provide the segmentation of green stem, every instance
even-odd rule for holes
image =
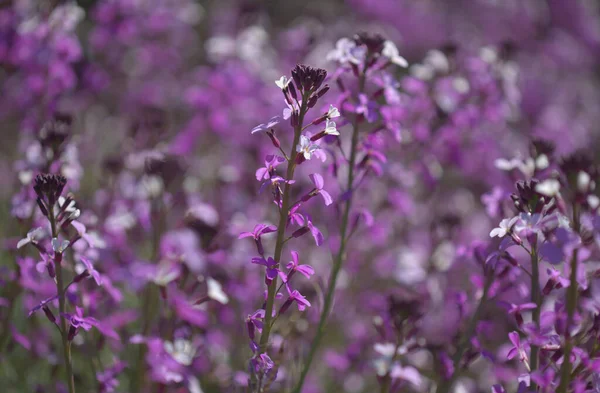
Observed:
[[[337,280],[343,263],[347,244],[347,232],[353,197],[353,186],[355,175],[355,170],[357,155],[357,151],[359,136],[359,131],[358,118],[354,118],[349,163],[349,168],[346,187],[349,191],[348,198],[345,205],[340,228],[340,236],[341,240],[340,247],[335,257],[332,270],[329,277],[328,288],[325,298],[324,305],[320,317],[315,338],[312,343],[298,382],[292,392],[295,393],[300,393],[313,360],[322,339],[326,322],[332,307]],[[359,93],[364,92],[365,82],[365,75],[363,71],[359,77]]]
[[[75,393],[74,377],[72,368],[71,347],[68,338],[68,331],[65,317],[63,316],[66,311],[66,300],[65,296],[66,288],[64,287],[64,283],[62,271],[62,262],[58,262],[55,257],[55,265],[56,281],[59,304],[59,311],[60,327],[63,350],[64,360],[67,376],[67,384],[69,393]],[[49,216],[53,238],[58,238],[58,233],[54,211],[54,206],[49,206]]]
[[[560,383],[556,391],[558,393],[566,393],[568,388],[571,377],[571,370],[572,366],[570,358],[573,347],[573,339],[570,334],[570,330],[572,325],[577,304],[577,262],[578,250],[574,249],[570,265],[571,263],[570,279],[570,284],[567,293],[566,308],[567,306],[567,319],[565,335],[565,346],[563,358],[563,361],[560,372]],[[579,233],[579,213],[577,205],[574,202],[573,207],[573,228],[575,232]]]
[[[472,316],[466,331],[459,344],[456,352],[453,358],[453,365],[454,371],[449,381],[443,384],[439,383],[435,393],[448,393],[459,375],[459,368],[460,362],[469,345],[471,338],[475,333],[476,325],[480,318],[484,305],[488,299],[489,291],[493,282],[493,274],[485,282],[482,296],[476,309]]]
[[[277,236],[274,254],[274,260],[278,263],[280,262],[283,249],[285,232],[290,206],[290,201],[291,185],[286,182],[284,188],[282,199],[282,203],[277,231]],[[268,346],[270,333],[273,325],[273,315],[272,317],[278,279],[277,275],[268,287],[267,299],[265,309],[265,320],[260,340],[260,353],[266,352]],[[293,179],[296,163],[297,154],[296,147],[299,143],[305,114],[307,110],[306,103],[308,98],[306,92],[302,98],[302,103],[299,112],[299,119],[298,124],[294,129],[294,138],[289,157],[286,175],[285,179],[289,181]]]
[[[539,259],[537,251],[537,244],[531,244],[531,263],[532,267],[531,282],[531,301],[536,304],[536,308],[533,310],[532,315],[533,321],[538,329],[540,325],[541,307],[542,300],[541,295],[539,272]],[[539,364],[539,346],[531,344],[530,364],[531,372],[537,371]],[[531,383],[531,390],[536,393],[537,390],[537,385],[533,380]]]

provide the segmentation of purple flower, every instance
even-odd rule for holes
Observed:
[[[271,257],[265,260],[265,258],[261,257],[254,257],[251,261],[252,263],[262,265],[267,267],[266,272],[265,281],[266,285],[270,285],[273,280],[277,277],[279,271],[280,270],[276,267],[278,263]]]
[[[265,309],[260,309],[249,315],[246,319],[246,323],[249,336],[250,340],[254,340],[255,336],[255,330],[262,333],[263,324],[262,319],[264,319],[265,313]]]
[[[94,248],[95,246],[95,239],[87,233],[87,230],[85,225],[75,220],[71,221],[71,225],[75,228],[77,232],[79,237],[80,237],[87,243],[90,248]]]
[[[328,206],[333,203],[332,197],[327,191],[323,190],[324,185],[324,181],[322,176],[316,173],[309,175],[311,180],[316,187],[301,199],[305,201],[319,194],[321,195],[324,201],[326,206]]]
[[[277,231],[277,227],[274,225],[261,224],[257,224],[252,232],[243,232],[239,235],[238,239],[246,238],[251,237],[255,240],[258,251],[260,255],[264,255],[264,249],[262,244],[261,237],[264,234],[272,233]]]
[[[58,299],[58,295],[55,295],[44,300],[37,305],[29,311],[28,316],[29,317],[34,313],[39,310],[41,309],[51,302],[57,299]]]
[[[523,322],[523,318],[521,314],[523,311],[532,310],[538,307],[533,303],[526,303],[518,305],[515,304],[502,302],[502,305],[508,309],[508,313],[515,316],[518,326],[522,326]]]
[[[528,356],[526,352],[529,348],[529,344],[526,342],[522,344],[519,334],[515,331],[508,334],[510,340],[513,346],[510,350],[507,355],[507,359],[513,359],[518,354],[520,362],[527,362]]]
[[[304,311],[306,308],[311,306],[311,303],[297,290],[292,290],[290,286],[286,282],[286,288],[288,292],[289,296],[288,301],[294,301],[298,304],[297,305],[299,311]]]
[[[97,285],[101,286],[102,284],[102,279],[100,275],[94,268],[92,262],[88,259],[84,257],[81,257],[81,261],[85,267],[88,275],[92,277],[95,281]]]
[[[298,272],[308,278],[315,273],[314,269],[308,265],[299,265],[299,254],[295,251],[291,251],[292,259],[285,267],[290,270],[287,277],[288,281],[294,273]]]
[[[256,179],[259,181],[270,179],[272,173],[273,174],[276,167],[282,163],[285,162],[285,158],[275,155],[267,155],[265,161],[265,166],[260,168],[256,172]]]
[[[278,116],[274,116],[266,123],[262,123],[255,127],[251,130],[251,134],[253,134],[266,131],[270,129],[276,125],[280,123],[280,117]]]

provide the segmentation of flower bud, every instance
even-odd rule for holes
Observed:
[[[280,315],[286,312],[289,308],[293,302],[293,300],[292,298],[288,298],[283,304],[280,309],[278,313]]]
[[[316,104],[318,100],[318,96],[316,95],[312,95],[309,99],[307,103],[307,107],[309,108],[313,108]]]
[[[68,341],[72,341],[77,334],[79,330],[72,325],[71,325],[68,332]]]
[[[49,321],[53,323],[56,323],[56,319],[54,315],[50,309],[46,306],[44,306],[43,309],[44,312]]]
[[[73,280],[74,283],[77,283],[83,280],[88,277],[89,277],[89,273],[86,269],[85,271],[77,275]]]
[[[289,91],[290,95],[293,99],[297,101],[297,95],[296,90],[293,83],[289,83],[287,87]],[[291,106],[291,103],[290,104]]]
[[[330,88],[327,84],[317,92],[317,97],[320,98],[326,94]]]
[[[274,130],[272,129],[268,131],[267,130],[267,135],[268,135],[274,147],[279,148],[280,148],[281,145],[279,140],[278,139],[274,134]]]
[[[295,231],[292,235],[293,238],[298,238],[302,236],[310,231],[310,227],[309,229],[308,226],[304,226]]]
[[[246,322],[247,329],[248,333],[250,339],[253,340],[255,339],[255,327],[253,323],[248,319]]]

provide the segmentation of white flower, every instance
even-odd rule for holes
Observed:
[[[555,179],[548,179],[536,185],[535,191],[543,195],[550,197],[556,196],[560,190],[560,182]]]
[[[342,38],[336,42],[336,48],[330,52],[327,56],[327,60],[332,61],[336,61],[342,64],[351,63],[355,64],[359,64],[363,61],[366,54],[366,48],[357,46],[354,40],[346,38]]]
[[[285,76],[281,76],[280,79],[275,81],[275,83],[280,89],[284,90],[288,85],[291,81],[291,79],[289,79]]]
[[[306,160],[310,160],[312,153],[321,148],[317,145],[311,142],[309,138],[303,135],[301,135],[300,143],[296,146],[296,151],[299,153],[303,154],[303,155]]]
[[[535,164],[538,169],[545,169],[549,166],[549,162],[548,157],[544,154],[540,154],[536,159]]]
[[[382,51],[382,55],[387,58],[393,63],[399,66],[404,67],[408,67],[408,63],[405,58],[399,55],[399,51],[395,45],[392,41],[386,40],[384,43],[384,47]]]
[[[340,116],[340,113],[338,109],[332,105],[331,104],[326,116],[329,119],[335,118]]]
[[[532,158],[522,161],[518,158],[514,158],[510,160],[500,158],[494,161],[495,167],[501,170],[510,171],[514,169],[518,169],[527,177],[532,177],[535,171],[536,164]]]
[[[519,217],[514,217],[510,219],[507,219],[509,218],[504,219],[500,222],[499,227],[493,229],[490,233],[490,237],[494,237],[498,236],[500,239],[509,233],[512,227],[519,219]]]
[[[591,178],[589,174],[583,171],[578,172],[577,181],[577,187],[580,192],[587,192],[591,183]]]
[[[28,232],[25,238],[22,239],[18,242],[17,247],[19,249],[28,244],[31,243],[35,244],[39,240],[43,237],[43,228],[39,227],[34,229],[33,229]]]
[[[599,205],[600,207],[600,198],[599,198],[595,195],[592,194],[587,197],[587,202],[589,206],[593,209],[596,209]]]
[[[183,339],[176,339],[173,343],[166,341],[163,343],[165,351],[169,353],[173,358],[176,361],[181,365],[188,366],[192,363],[196,353],[196,350],[190,341]]]
[[[52,243],[52,247],[55,253],[62,254],[66,249],[69,245],[71,243],[67,240],[59,241],[57,238],[53,238],[51,242]]]
[[[212,278],[207,278],[208,296],[210,298],[217,301],[222,304],[226,304],[230,301],[228,297],[222,289],[222,287],[220,283]]]
[[[328,135],[339,135],[341,134],[337,131],[336,124],[335,122],[328,119],[326,120],[326,124],[325,133]]]
[[[155,274],[152,278],[152,280],[156,285],[161,286],[165,286],[179,277],[180,273],[179,269],[172,265],[160,264]]]

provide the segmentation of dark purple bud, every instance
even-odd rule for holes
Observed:
[[[280,309],[278,313],[280,315],[281,315],[287,311],[293,302],[293,300],[292,298],[288,298],[283,304]]]
[[[267,130],[267,135],[268,135],[272,143],[276,148],[280,148],[281,145],[279,140],[278,139],[274,134],[274,130],[272,129],[268,131]]]
[[[53,323],[56,323],[56,319],[54,315],[50,309],[46,306],[44,306],[43,309],[44,312],[49,321]]]
[[[38,174],[34,180],[34,189],[38,197],[48,205],[46,206],[53,206],[56,202],[61,194],[65,186],[67,181],[65,177],[61,175],[49,174]]]
[[[264,255],[264,250],[261,239],[259,238],[255,240],[257,248],[257,250],[260,255]]]
[[[247,328],[249,337],[252,340],[256,339],[255,338],[255,327],[253,323],[249,320],[247,320],[246,323]]]
[[[293,111],[291,117],[291,126],[294,127],[298,126],[299,124],[299,114],[296,112],[298,111]]]
[[[314,120],[313,120],[312,124],[315,125],[319,124],[327,120],[328,117],[326,112],[325,114],[319,117]]]
[[[326,94],[329,90],[331,88],[327,84],[317,92],[317,97],[320,98]]]
[[[324,137],[326,134],[325,130],[322,131],[314,135],[309,139],[312,141],[316,141]]]
[[[290,95],[293,99],[297,101],[297,95],[296,90],[293,83],[289,83],[287,87],[287,88],[289,91]]]
[[[43,215],[47,217],[48,216],[48,212],[47,209],[44,204],[42,200],[38,197],[36,200],[37,203],[39,208]]]
[[[195,302],[194,301],[194,305],[199,305],[204,303],[210,300],[211,299],[207,296],[203,296]]]
[[[318,100],[318,96],[316,95],[312,95],[314,96],[311,96],[307,103],[307,107],[309,108],[313,108],[316,104]]]
[[[306,160],[303,154],[298,154],[296,157],[296,164],[299,165],[301,164]]]
[[[71,325],[68,332],[68,341],[72,341],[77,334],[79,330],[72,325]]]
[[[556,281],[553,279],[549,279],[542,291],[542,292],[545,296],[549,294],[555,287]]]
[[[77,283],[83,280],[88,277],[89,277],[89,273],[86,269],[85,271],[77,275],[73,280],[74,283]]]
[[[54,264],[50,263],[48,263],[46,264],[48,275],[49,273],[50,278],[54,279],[56,276]]]
[[[304,226],[293,232],[292,237],[294,238],[298,238],[302,236],[310,231],[310,229],[308,226]]]

